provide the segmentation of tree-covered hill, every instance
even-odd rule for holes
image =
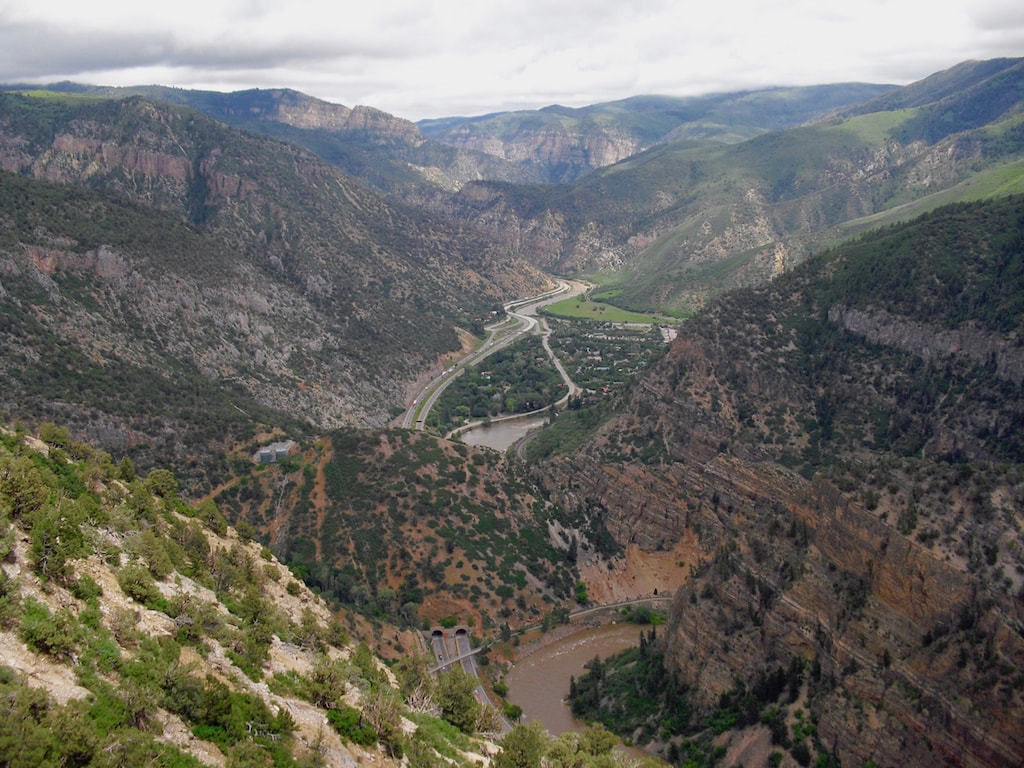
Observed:
[[[580,589],[580,561],[614,556],[620,550],[604,530],[599,516],[576,513],[569,515],[551,503],[534,478],[512,457],[406,430],[345,430],[335,431],[275,465],[255,465],[215,495],[219,506],[230,521],[251,526],[267,545],[325,599],[378,621],[415,628],[449,620],[478,627],[484,639],[495,639],[502,624],[517,629],[565,615],[587,599]]]
[[[416,765],[470,765],[461,755],[486,749],[476,730],[486,727],[478,701],[454,688],[457,678],[433,680],[425,673],[427,655],[410,642],[409,658],[392,673],[332,612],[265,549],[231,529],[213,503],[189,504],[179,496],[176,477],[161,468],[139,477],[130,461],[114,463],[109,455],[69,438],[66,428],[45,423],[38,439],[15,428],[0,430],[0,686],[3,717],[0,726],[0,763],[11,766],[230,766],[398,765],[404,755]],[[463,723],[463,734],[443,717]]]
[[[614,768],[639,765],[635,757],[613,750],[618,738],[599,727],[578,734],[550,735],[533,725],[502,726],[495,707],[477,698],[477,680],[460,669],[432,676],[433,655],[417,632],[390,630],[401,637],[402,656],[386,662],[369,649],[369,625],[350,612],[334,612],[300,580],[265,547],[252,540],[253,527],[232,528],[211,499],[192,504],[181,497],[176,477],[165,468],[139,474],[134,464],[72,439],[65,427],[45,422],[34,436],[18,425],[0,427],[0,734],[0,763],[11,768],[166,766],[170,768],[307,768],[366,765],[471,768],[487,757],[509,767],[572,755],[575,765]]]

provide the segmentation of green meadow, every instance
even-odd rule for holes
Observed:
[[[581,297],[576,297],[563,300],[547,306],[541,310],[543,314],[572,319],[591,320],[599,322],[649,324],[659,324],[669,322],[676,323],[677,319],[662,315],[635,312],[619,308],[603,302],[589,300]]]

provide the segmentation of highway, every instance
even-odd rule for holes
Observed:
[[[446,672],[450,670],[451,660],[447,645],[445,635],[434,633],[431,638],[431,645],[433,652],[437,659],[438,665],[431,671],[437,671]]]
[[[502,321],[486,328],[487,338],[481,346],[431,380],[420,392],[402,418],[401,426],[408,429],[423,430],[430,411],[446,387],[468,367],[473,366],[495,352],[513,343],[527,333],[539,333],[544,335],[544,347],[570,390],[565,399],[578,390],[547,343],[547,336],[550,332],[545,322],[535,316],[540,307],[584,292],[589,287],[584,282],[559,280],[556,289],[535,296],[517,300],[503,306],[507,316]]]

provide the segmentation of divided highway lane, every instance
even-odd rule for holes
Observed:
[[[542,294],[511,302],[503,306],[508,316],[500,322],[487,328],[488,336],[483,345],[443,372],[426,386],[403,416],[401,424],[404,428],[422,430],[429,412],[446,387],[467,368],[512,343],[526,333],[541,332],[541,322],[534,316],[540,307],[584,292],[588,286],[582,282],[557,280],[558,287]],[[563,378],[568,378],[562,368]]]
[[[449,653],[444,635],[438,634],[434,634],[431,639],[432,648],[437,660],[437,671],[446,672],[450,670],[450,662],[451,658]]]

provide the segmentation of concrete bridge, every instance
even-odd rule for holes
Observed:
[[[470,634],[469,627],[464,625],[459,625],[451,628],[433,627],[430,631],[429,643],[437,663],[427,671],[434,673],[449,670],[453,664],[460,663],[465,671],[471,674],[476,674],[476,663],[471,657],[485,649],[485,647],[471,648],[469,638]]]

